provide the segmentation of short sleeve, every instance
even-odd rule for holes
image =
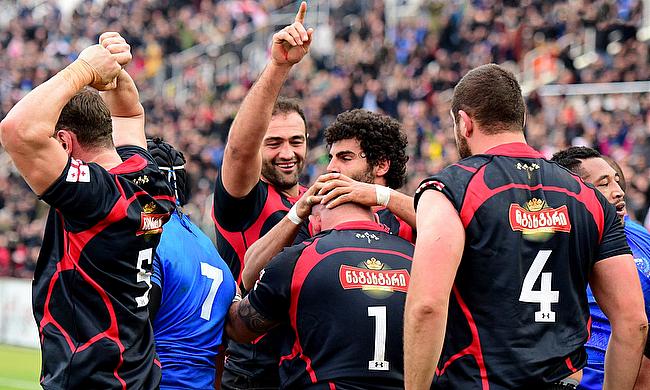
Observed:
[[[598,254],[596,261],[602,260],[619,255],[632,254],[631,250],[627,242],[623,226],[617,215],[614,207],[603,198],[599,196],[604,214],[604,226],[603,233],[599,248]]]
[[[163,290],[163,272],[164,274],[163,265],[160,256],[157,251],[153,260],[153,272],[151,276],[151,282],[155,284]]]
[[[96,163],[86,163],[80,160],[70,158],[60,177],[46,190],[41,199],[62,213],[65,217],[76,219],[81,218],[90,223],[99,221],[109,214],[120,195],[113,175]]]
[[[290,296],[292,275],[297,261],[306,245],[304,244],[299,244],[284,250],[271,260],[271,262],[261,271],[259,279],[252,290],[248,293],[248,298],[254,309],[267,319],[284,322],[288,320],[288,313],[290,305]]]
[[[268,194],[268,190],[260,180],[244,198],[237,198],[230,195],[226,190],[222,181],[221,171],[219,171],[215,185],[213,201],[213,209],[214,217],[220,226],[229,231],[240,231],[245,229],[246,225],[250,223],[256,217],[253,213],[260,210]]]

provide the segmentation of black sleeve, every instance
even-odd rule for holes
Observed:
[[[85,223],[92,224],[101,220],[110,212],[120,195],[113,175],[96,163],[86,163],[80,160],[70,158],[60,177],[46,190],[41,199],[59,211],[65,216],[74,220],[83,219]]]
[[[603,208],[604,216],[604,226],[602,238],[600,243],[598,255],[595,261],[598,261],[615,256],[627,254],[632,254],[631,250],[628,245],[623,226],[618,216],[617,216],[615,207],[608,202],[598,191],[595,191]]]
[[[257,216],[261,211],[269,191],[264,184],[260,180],[247,195],[242,198],[236,198],[230,195],[226,190],[223,184],[220,170],[217,176],[214,192],[213,203],[213,216],[220,226],[229,231],[240,231],[245,229]]]
[[[260,278],[253,289],[249,292],[248,297],[249,301],[255,310],[264,317],[270,320],[284,322],[288,320],[288,313],[290,305],[291,293],[291,281],[296,263],[306,245],[300,244],[285,249],[272,259],[270,263],[264,268],[260,275]]]
[[[152,284],[150,291],[150,296],[148,305],[149,315],[150,320],[152,324],[155,318],[160,307],[161,300],[162,296],[162,292],[161,287],[156,284]]]

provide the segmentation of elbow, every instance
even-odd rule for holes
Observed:
[[[648,319],[644,310],[641,308],[638,310],[629,310],[622,312],[617,312],[614,318],[610,319],[612,333],[612,337],[621,337],[635,343],[640,342],[646,339],[648,331]]]
[[[422,324],[436,322],[445,317],[446,317],[448,309],[448,300],[422,299],[415,302],[409,302],[408,299],[405,309],[405,319],[416,324]]]
[[[10,112],[5,119],[0,122],[0,141],[3,147],[7,150],[11,150],[14,145],[18,144],[21,133],[18,129],[20,128],[20,121],[16,118],[12,116]]]

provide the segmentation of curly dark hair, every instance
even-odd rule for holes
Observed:
[[[335,142],[348,139],[356,139],[360,142],[360,146],[370,166],[375,167],[382,161],[390,162],[390,168],[384,177],[389,188],[398,189],[406,182],[406,164],[408,160],[406,149],[408,143],[406,135],[403,133],[401,125],[398,121],[386,115],[378,114],[362,109],[356,109],[340,113],[334,122],[325,131],[326,142],[329,148]]]

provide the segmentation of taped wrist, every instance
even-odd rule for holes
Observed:
[[[71,84],[77,91],[88,85],[95,83],[95,81],[99,79],[99,75],[93,67],[89,63],[82,59],[78,59],[58,73]]]
[[[390,188],[388,187],[376,184],[375,186],[376,196],[376,200],[377,204],[382,206],[387,207],[390,199]]]

